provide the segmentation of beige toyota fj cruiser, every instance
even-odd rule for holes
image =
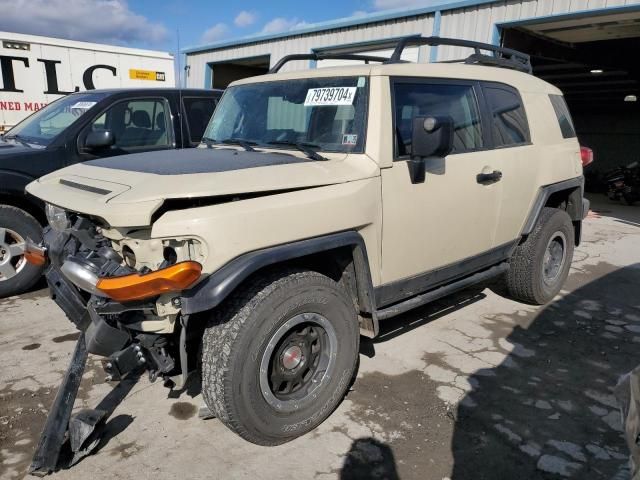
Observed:
[[[82,332],[75,359],[83,363],[83,349],[105,358],[105,367],[115,381],[140,366],[181,388],[190,372],[201,370],[203,396],[207,406],[226,426],[252,443],[278,445],[314,429],[338,406],[355,374],[360,336],[376,337],[380,321],[492,277],[501,277],[511,298],[541,305],[555,298],[567,277],[588,204],[584,198],[580,147],[560,90],[530,74],[528,56],[512,50],[457,40],[411,37],[400,41],[390,59],[353,54],[316,54],[288,56],[266,75],[235,82],[226,90],[198,149],[147,153],[89,161],[60,170],[28,185],[27,191],[46,202],[49,225],[43,245],[29,245],[26,255],[31,262],[48,264],[46,274],[54,299]],[[401,61],[405,46],[446,44],[470,47],[474,52],[464,63],[416,64]],[[366,64],[277,73],[284,62],[313,59],[363,60]]]

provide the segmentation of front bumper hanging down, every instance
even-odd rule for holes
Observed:
[[[84,335],[81,334],[76,345],[70,364],[58,391],[48,416],[31,464],[27,473],[38,476],[44,476],[55,471],[70,420],[71,414],[85,368],[88,356]]]

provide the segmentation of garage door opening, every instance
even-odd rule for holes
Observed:
[[[216,63],[208,64],[210,70],[211,78],[210,87],[215,88],[224,89],[234,81],[249,77],[266,74],[268,72],[270,64],[270,55],[248,58]]]
[[[604,174],[616,166],[628,164],[637,160],[640,149],[640,71],[635,52],[640,51],[640,11],[583,16],[568,16],[558,20],[507,26],[502,29],[503,45],[530,54],[534,75],[554,84],[563,91],[572,114],[580,143],[594,150],[595,162],[585,169],[588,191],[602,191],[605,187]]]

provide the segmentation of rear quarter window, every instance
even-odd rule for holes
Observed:
[[[507,86],[490,84],[482,86],[487,103],[491,120],[491,127],[493,144],[494,148],[500,148],[528,144],[530,140],[529,127],[524,107],[520,95],[512,88]]]
[[[573,138],[577,136],[573,122],[567,105],[563,96],[562,95],[550,94],[549,97],[557,118],[563,139]]]

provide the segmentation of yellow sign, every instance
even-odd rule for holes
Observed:
[[[129,78],[136,80],[159,81],[165,81],[165,73],[163,72],[150,71],[146,70],[130,69],[129,72]]]

